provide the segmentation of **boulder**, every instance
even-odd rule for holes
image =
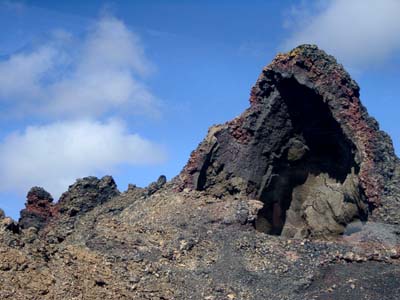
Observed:
[[[53,203],[53,198],[47,191],[40,187],[34,187],[30,189],[27,195],[27,200],[25,209],[22,210],[20,214],[19,224],[22,228],[26,229],[32,227],[39,229],[43,228],[49,221],[52,217],[56,215],[56,209]]]
[[[120,194],[120,193],[114,180],[111,176],[105,176],[100,179],[93,176],[82,178],[77,180],[74,184],[70,186],[67,192],[63,193],[59,200],[58,207],[60,213],[64,215],[67,214],[71,217],[85,213],[102,204],[114,197]]]

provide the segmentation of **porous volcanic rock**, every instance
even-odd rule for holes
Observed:
[[[77,180],[73,185],[69,186],[68,191],[62,194],[57,205],[58,216],[50,220],[41,234],[50,244],[56,244],[61,242],[75,230],[77,222],[89,212],[97,207],[102,205],[119,195],[120,193],[114,180],[111,176],[105,176],[100,179],[93,176],[89,176]]]
[[[31,299],[95,299],[236,300],[371,299],[400,300],[400,251],[399,198],[400,168],[389,138],[379,130],[375,121],[367,115],[358,98],[358,87],[335,60],[314,46],[305,45],[278,56],[263,72],[252,91],[250,108],[233,121],[211,128],[207,137],[193,154],[181,174],[167,183],[164,175],[144,189],[130,184],[126,192],[120,193],[111,177],[78,179],[54,206],[55,213],[39,230],[33,227],[23,229],[10,218],[0,219],[0,299],[20,300]]]
[[[347,224],[355,219],[366,220],[370,214],[376,220],[394,223],[399,221],[399,216],[377,213],[383,209],[398,211],[400,202],[398,186],[399,161],[395,155],[390,137],[380,130],[377,122],[369,115],[359,99],[359,87],[336,60],[315,46],[303,44],[286,54],[279,54],[271,64],[265,67],[251,91],[250,107],[238,117],[224,124],[211,127],[206,138],[192,154],[180,176],[182,189],[186,188],[203,191],[221,198],[227,195],[237,195],[261,200],[265,204],[258,217],[260,231],[295,236],[342,234]]]
[[[157,180],[157,181],[150,183],[148,187],[147,188],[147,194],[149,195],[153,194],[159,190],[164,186],[167,181],[166,176],[161,174]]]
[[[93,176],[77,179],[77,182],[70,186],[67,192],[63,193],[59,200],[58,207],[60,214],[68,214],[72,216],[83,214],[91,210],[95,207],[104,203],[110,199],[120,194],[114,180],[111,176],[105,176],[100,179]]]
[[[37,229],[41,229],[52,217],[56,215],[56,209],[53,203],[53,198],[47,191],[40,187],[34,187],[29,190],[27,197],[26,208],[22,210],[20,214],[19,225],[23,228],[28,228],[33,227]]]

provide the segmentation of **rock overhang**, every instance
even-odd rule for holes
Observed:
[[[293,164],[287,157],[289,152],[296,156],[313,144],[314,155],[322,149],[326,148],[321,158],[336,148],[336,155],[326,156],[326,160],[333,160],[331,167],[338,166],[337,170],[345,169],[342,175],[338,177],[328,174],[328,181],[334,179],[324,187],[336,189],[339,182],[342,195],[336,210],[343,210],[348,203],[354,203],[355,207],[348,209],[337,215],[337,211],[331,213],[332,218],[342,227],[353,218],[365,218],[372,209],[381,206],[385,191],[385,183],[392,178],[397,161],[391,141],[386,134],[380,131],[377,122],[369,116],[360,99],[358,85],[335,59],[314,45],[301,45],[288,53],[277,55],[270,65],[265,67],[251,91],[250,98],[250,107],[238,117],[222,125],[215,126],[210,129],[206,138],[192,154],[187,164],[180,175],[181,187],[205,191],[218,197],[229,195],[238,195],[242,197],[261,199],[264,191],[273,182],[272,178],[284,178],[277,169],[283,164]],[[319,120],[319,126],[326,131],[333,130],[336,135],[316,135],[312,143],[310,133],[304,142],[304,137],[312,126],[305,123]],[[289,185],[290,199],[296,187],[312,180],[304,175],[300,183]],[[320,171],[309,170],[313,176],[329,173],[323,165],[324,161],[320,158]],[[294,115],[297,111],[302,111],[296,122]],[[322,125],[324,118],[330,120],[328,125]],[[325,205],[330,209],[332,203],[325,201]],[[290,149],[289,143],[298,144]],[[307,110],[313,110],[314,115],[308,113]],[[317,140],[323,138],[325,145]],[[313,157],[308,156],[307,160],[312,161]],[[344,229],[337,229],[338,234]]]

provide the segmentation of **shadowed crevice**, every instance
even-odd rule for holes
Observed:
[[[355,162],[354,155],[356,148],[345,136],[340,126],[333,117],[326,103],[314,92],[305,86],[301,85],[294,79],[283,79],[277,87],[283,100],[280,109],[284,109],[288,119],[290,120],[289,124],[286,147],[282,155],[272,163],[272,173],[268,183],[260,194],[260,198],[264,203],[264,207],[259,213],[259,219],[256,226],[259,230],[269,233],[280,235],[284,228],[287,216],[286,212],[290,209],[295,188],[305,184],[310,175],[314,177],[325,176],[333,183],[337,183],[338,187],[342,186],[350,174],[357,175],[360,167]],[[304,219],[304,206],[296,209],[298,220]],[[308,195],[298,195],[303,197],[302,202],[307,201]],[[319,189],[318,183],[308,188]],[[346,200],[351,202],[355,199],[348,199],[349,195],[346,194]],[[321,195],[322,199],[327,195]]]

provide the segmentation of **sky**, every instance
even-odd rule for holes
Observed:
[[[31,186],[43,186],[56,199],[78,178],[91,175],[100,177],[111,174],[123,192],[129,183],[144,187],[164,173],[169,180],[178,174],[211,125],[228,121],[247,108],[250,89],[264,66],[277,54],[304,43],[314,43],[337,58],[361,87],[361,99],[371,115],[377,119],[382,129],[390,134],[398,154],[400,146],[400,128],[397,121],[400,110],[400,103],[395,99],[400,81],[400,1],[395,0],[235,1],[180,1],[176,0],[130,1],[20,1],[0,0],[0,26],[4,29],[0,35],[0,206],[7,214],[16,219],[24,205],[26,194]]]

